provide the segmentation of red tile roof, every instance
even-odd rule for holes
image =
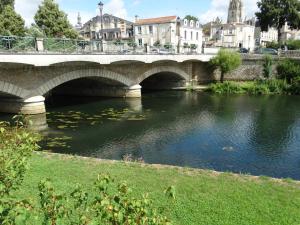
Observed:
[[[177,19],[177,16],[167,16],[165,17],[152,18],[144,19],[138,19],[136,23],[135,23],[136,25],[151,24],[160,24],[164,23],[173,22]]]

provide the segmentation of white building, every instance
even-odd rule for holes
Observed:
[[[243,17],[244,13],[244,9],[242,0],[230,0],[228,12],[228,19],[226,24],[215,24],[211,26],[210,39],[214,41],[214,45],[219,47],[238,48],[246,48],[254,51],[255,45],[255,39],[254,35],[255,31],[255,26],[250,21],[246,21]]]
[[[134,26],[134,31],[136,43],[141,47],[148,46],[159,46],[156,44],[160,43],[160,49],[167,45],[171,45],[173,50],[177,52],[182,52],[187,49],[182,46],[193,47],[195,52],[201,52],[202,44],[202,29],[200,23],[196,21],[184,19],[183,20],[176,16],[166,16],[168,17],[163,17],[144,19],[136,19]]]
[[[133,37],[133,23],[124,19],[108,14],[104,14],[101,19],[101,16],[97,16],[93,18],[87,22],[82,26],[80,30],[80,34],[83,38],[91,40],[98,39],[102,38],[101,37],[101,30],[103,34],[103,38],[105,41],[109,41],[117,39],[127,39]],[[78,18],[78,24],[81,24],[81,19],[79,20]],[[101,27],[102,24],[102,29]]]
[[[294,29],[290,29],[290,28],[286,22],[285,25],[282,27],[281,32],[281,39],[282,41],[293,40],[300,40],[300,30]]]
[[[255,36],[256,46],[264,46],[264,47],[269,43],[273,42],[277,42],[278,38],[278,32],[276,28],[272,27],[269,28],[268,31],[261,31],[260,23],[256,22],[255,31]]]

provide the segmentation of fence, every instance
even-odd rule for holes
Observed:
[[[66,39],[56,38],[42,38],[26,37],[4,36],[0,36],[0,53],[9,53],[13,54],[24,53],[31,54],[29,53],[40,54],[178,54],[178,50],[182,54],[198,54],[202,51],[201,47],[195,46],[194,45],[193,49],[186,46],[178,46],[167,44],[160,46],[139,46],[132,42],[126,41],[123,42],[119,41],[113,41],[109,42],[96,40],[89,41],[83,40]]]

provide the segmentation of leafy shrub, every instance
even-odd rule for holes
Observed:
[[[290,40],[287,42],[287,46],[289,50],[299,50],[300,48],[300,40]]]
[[[167,42],[164,46],[164,48],[168,50],[172,49],[172,44],[168,43]]]
[[[161,47],[161,45],[160,41],[156,41],[153,45],[154,47],[159,48]]]
[[[12,192],[18,189],[24,178],[25,173],[28,168],[28,159],[31,155],[33,151],[40,149],[36,142],[39,140],[38,136],[32,133],[28,132],[21,121],[17,121],[15,127],[11,127],[9,123],[5,122],[0,122],[0,196],[0,224],[16,224],[18,221],[20,225],[23,220],[28,219],[28,211],[31,207],[30,203],[26,201],[16,201],[11,196]]]
[[[298,94],[299,96],[300,92],[300,77],[296,77],[292,82],[292,84],[289,90],[290,92],[290,93],[294,94]]]
[[[294,78],[300,76],[300,65],[294,61],[289,59],[285,59],[279,63],[277,67],[277,71],[279,78],[284,79],[286,79],[288,83],[291,83]]]
[[[227,81],[223,83],[221,83],[211,84],[209,88],[210,91],[214,93],[221,94],[240,94],[245,92],[239,83],[235,82],[231,82]]]
[[[198,45],[196,44],[191,44],[190,47],[192,50],[196,50],[198,47]]]
[[[264,55],[263,71],[263,73],[264,77],[268,79],[271,78],[272,74],[273,58],[271,57],[273,56],[267,55],[265,57]]]
[[[44,180],[39,184],[41,209],[43,214],[44,224],[111,224],[154,225],[165,225],[170,224],[169,220],[165,217],[152,206],[152,201],[147,194],[142,196],[140,199],[130,197],[131,189],[124,183],[116,184],[110,176],[105,174],[103,175],[99,175],[94,185],[97,195],[91,195],[83,190],[81,186],[77,185],[70,195],[56,193],[53,186],[49,180]],[[166,192],[170,197],[174,198],[175,194],[175,190],[174,187],[169,187]]]
[[[277,42],[271,41],[273,42],[267,43],[266,47],[268,48],[277,49],[281,48],[280,47],[280,44]]]

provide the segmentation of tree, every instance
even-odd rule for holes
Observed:
[[[223,49],[221,49],[218,53],[218,55],[210,60],[210,65],[217,69],[219,69],[221,72],[221,76],[220,80],[222,84],[223,83],[225,74],[237,68],[241,65],[241,57],[239,53]]]
[[[256,15],[260,24],[262,31],[268,31],[269,27],[276,27],[278,31],[278,41],[280,41],[281,35],[281,30],[283,26],[284,26],[286,22],[291,29],[300,29],[300,14],[299,12],[300,8],[300,4],[298,0],[260,0],[257,4],[260,11],[256,13]]]
[[[200,20],[196,17],[191,15],[186,15],[185,18],[186,19],[190,21],[191,20],[198,21]]]
[[[73,28],[68,20],[67,16],[64,12],[60,10],[58,4],[57,4],[52,0],[44,0],[40,6],[35,16],[34,17],[35,22],[40,28],[44,30],[46,36],[51,37],[62,37],[71,38],[73,39],[78,38],[78,34]]]
[[[5,7],[9,5],[9,6],[14,7],[14,0],[0,0],[0,13],[2,13],[5,8]]]
[[[14,8],[10,5],[6,5],[3,11],[0,15],[0,34],[3,35],[10,35],[23,36],[25,32],[25,26],[24,28],[25,23],[21,16],[15,12]]]

